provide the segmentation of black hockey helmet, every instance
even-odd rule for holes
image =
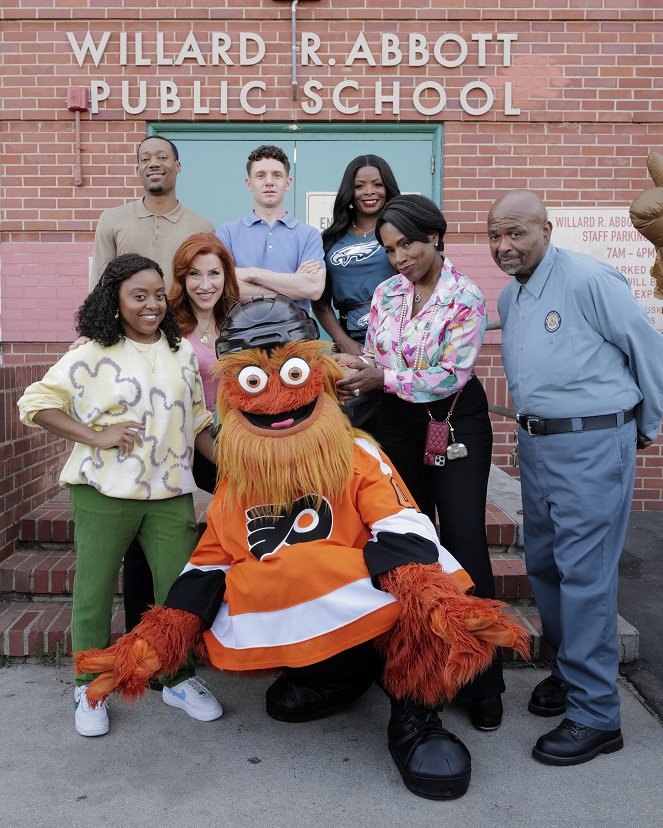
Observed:
[[[315,322],[303,309],[287,296],[279,294],[272,298],[258,297],[246,303],[235,303],[229,310],[216,341],[216,358],[246,349],[255,348],[270,349],[297,340],[316,340],[320,338],[319,330]]]

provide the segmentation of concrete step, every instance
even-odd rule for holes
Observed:
[[[54,658],[71,653],[70,631],[71,597],[76,560],[73,551],[73,521],[67,492],[63,490],[50,501],[23,518],[19,526],[20,548],[0,564],[0,656]],[[550,654],[541,638],[541,625],[528,582],[522,552],[522,522],[518,483],[494,468],[491,473],[486,520],[496,597],[507,602],[533,635],[533,656],[535,660],[547,659]],[[619,622],[620,655],[623,662],[637,660],[639,653],[638,631],[620,617]],[[194,496],[199,530],[204,529],[206,513],[211,497],[203,491]],[[124,615],[119,598],[113,612],[112,634],[114,639],[123,632]],[[504,651],[505,660],[519,660],[518,656],[511,651]],[[122,592],[122,577],[120,573],[116,590],[118,597]]]
[[[18,537],[20,542],[53,544],[58,543],[73,543],[74,537],[74,525],[68,491],[63,489],[47,502],[21,518],[18,527]],[[199,529],[205,529],[205,516],[212,496],[205,492],[199,491],[194,494],[194,501]]]
[[[70,625],[72,604],[71,599],[64,600],[0,600],[0,657],[23,658],[29,657],[47,660],[56,660],[64,656],[71,656],[72,650]],[[114,642],[124,631],[124,610],[120,600],[113,603],[111,630],[111,637]]]
[[[0,600],[0,657],[23,658],[37,658],[51,660],[70,656],[72,651],[70,624],[71,620],[71,599],[54,600]],[[550,653],[541,637],[541,624],[536,607],[528,603],[516,603],[511,605],[511,610],[532,634],[533,661],[549,660]],[[620,617],[619,624],[620,661],[624,663],[637,660],[639,639],[637,630]],[[116,601],[113,607],[111,641],[115,641],[124,631],[124,612],[121,602]],[[505,661],[522,661],[521,657],[512,650],[504,648],[502,652]]]
[[[0,596],[15,598],[28,597],[40,599],[72,595],[76,563],[76,558],[69,544],[31,544],[23,547],[0,563]],[[515,553],[493,551],[491,557],[496,596],[501,600],[528,599],[532,597],[522,558]],[[123,593],[123,580],[120,572],[116,589],[117,594]]]
[[[19,540],[25,543],[58,543],[73,542],[74,534],[74,527],[68,493],[64,489],[46,503],[24,516],[19,522]],[[493,503],[488,502],[486,512],[486,528],[489,545],[508,547],[517,542],[518,528],[517,520]],[[205,515],[211,499],[210,495],[204,492],[195,492],[194,499],[199,527],[205,528]]]

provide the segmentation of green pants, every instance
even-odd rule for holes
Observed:
[[[195,510],[191,494],[153,501],[112,498],[102,494],[89,485],[76,485],[69,488],[75,527],[75,543],[77,562],[73,593],[72,640],[74,652],[94,648],[102,649],[110,645],[112,609],[113,599],[123,556],[131,541],[136,538],[143,549],[153,577],[155,602],[162,605],[172,584],[188,561],[197,541]],[[161,678],[164,685],[171,686],[195,674],[191,656],[175,675]],[[77,684],[86,684],[94,678],[94,674],[84,674],[76,678]]]

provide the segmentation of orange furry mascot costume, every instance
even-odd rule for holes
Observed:
[[[473,586],[467,574],[439,543],[433,525],[416,508],[387,457],[368,436],[354,430],[340,410],[334,389],[343,372],[317,341],[317,327],[304,311],[284,296],[234,305],[218,340],[219,391],[218,486],[208,514],[207,528],[184,571],[173,585],[164,606],[151,609],[136,628],[107,650],[77,653],[77,670],[101,673],[88,689],[88,698],[100,700],[113,690],[130,699],[141,694],[151,674],[173,672],[191,647],[220,669],[249,671],[280,667],[284,671],[267,690],[267,713],[281,721],[298,722],[326,716],[356,700],[377,679],[391,698],[392,712],[388,730],[389,749],[408,788],[420,796],[439,799],[461,796],[470,784],[470,755],[460,740],[441,726],[435,707],[490,664],[496,645],[512,646],[527,655],[528,637],[496,601],[471,598],[465,592]]]
[[[655,281],[654,298],[663,300],[663,154],[652,152],[647,159],[647,168],[656,187],[646,189],[635,198],[630,207],[630,214],[633,225],[643,236],[656,247],[656,258],[650,272]]]

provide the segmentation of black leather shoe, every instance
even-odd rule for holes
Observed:
[[[473,726],[477,729],[483,731],[492,731],[498,729],[502,723],[503,709],[501,694],[489,696],[472,698],[470,704],[470,719]]]
[[[471,758],[469,752],[460,739],[443,728],[435,709],[404,702],[397,702],[392,699],[392,712],[388,728],[388,744],[390,752],[407,788],[416,795],[430,799],[453,799],[461,796],[468,790],[471,774]]]
[[[620,729],[609,731],[600,730],[585,726],[565,718],[558,727],[539,738],[532,752],[533,757],[543,763],[553,765],[573,765],[589,761],[601,753],[609,753],[619,751],[623,746],[623,737]]]
[[[366,692],[373,683],[371,677],[359,683],[331,682],[320,682],[304,680],[302,676],[296,676],[288,671],[271,684],[266,693],[266,708],[268,715],[276,720],[293,723],[307,722],[326,717],[348,706]]]
[[[566,699],[569,688],[569,686],[566,682],[554,675],[550,675],[536,686],[533,691],[528,706],[528,710],[536,715],[547,717],[562,715],[566,712]]]

